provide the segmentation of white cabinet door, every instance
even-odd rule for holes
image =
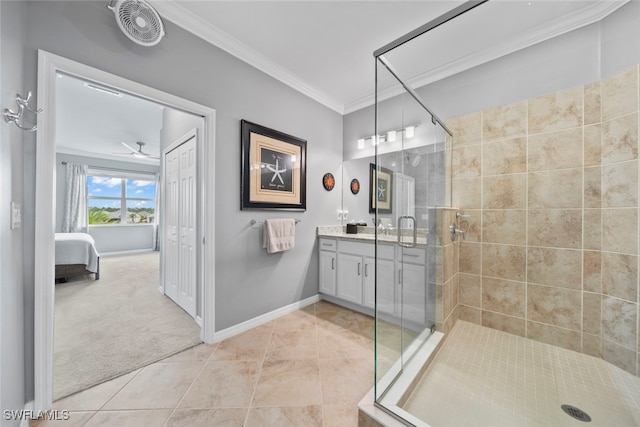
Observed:
[[[363,304],[363,272],[364,266],[363,257],[359,256],[339,253],[338,256],[338,268],[337,289],[336,296],[348,301],[359,304]]]
[[[193,317],[196,317],[197,283],[197,200],[196,138],[192,138],[165,155],[165,175],[164,226],[165,233],[163,249],[164,253],[163,260],[164,293]]]
[[[424,265],[411,264],[405,263],[402,267],[400,273],[400,278],[402,297],[402,317],[406,320],[422,325],[426,325],[426,273]]]
[[[180,171],[179,188],[180,197],[179,208],[180,225],[179,267],[179,287],[178,304],[189,314],[195,318],[196,314],[197,253],[196,224],[197,219],[196,188],[196,139],[192,138],[179,147],[179,167]]]
[[[180,201],[179,182],[179,151],[175,150],[168,153],[165,157],[165,180],[164,203],[165,208],[163,213],[164,229],[164,245],[162,245],[163,255],[164,261],[163,265],[164,271],[164,291],[166,295],[176,302],[178,301],[179,288],[179,229],[180,225],[179,212]]]
[[[377,279],[378,287],[377,293],[378,305],[378,311],[390,314],[395,314],[396,293],[395,268],[395,262],[391,260],[378,259]],[[375,258],[365,257],[364,284],[364,304],[371,308],[375,308]]]
[[[319,253],[319,292],[330,295],[336,295],[336,267],[337,261],[335,252],[321,251]]]

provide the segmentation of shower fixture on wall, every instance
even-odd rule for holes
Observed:
[[[422,156],[417,153],[412,156],[411,154],[407,154],[405,157],[405,164],[411,164],[412,167],[418,167],[421,162]]]
[[[113,11],[115,15],[116,21],[121,30],[129,39],[138,44],[144,46],[153,46],[159,43],[165,34],[163,22],[159,14],[149,3],[144,0],[115,0],[115,6],[113,0],[106,6]]]

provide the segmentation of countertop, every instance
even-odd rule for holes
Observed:
[[[358,226],[358,234],[347,234],[344,226],[319,226],[317,229],[317,237],[366,242],[374,242],[376,238],[375,229],[371,227]],[[395,234],[395,230],[391,230],[389,235],[382,234],[378,234],[378,242],[389,244],[398,244],[397,234]],[[421,247],[425,247],[427,243],[426,230],[418,229],[417,232],[417,246]],[[405,242],[409,242],[412,238],[412,235],[405,232]]]

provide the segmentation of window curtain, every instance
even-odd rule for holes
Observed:
[[[87,232],[88,223],[87,212],[87,165],[67,162],[66,167],[65,190],[65,195],[64,208],[62,222],[62,232]]]
[[[155,204],[154,227],[154,241],[155,239],[154,250],[156,251],[160,251],[160,232],[161,197],[161,183],[160,174],[156,174],[156,189]]]

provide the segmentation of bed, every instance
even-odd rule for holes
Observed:
[[[55,279],[64,281],[68,278],[81,275],[94,274],[95,280],[99,280],[99,255],[95,247],[95,241],[89,234],[83,233],[55,233]]]

